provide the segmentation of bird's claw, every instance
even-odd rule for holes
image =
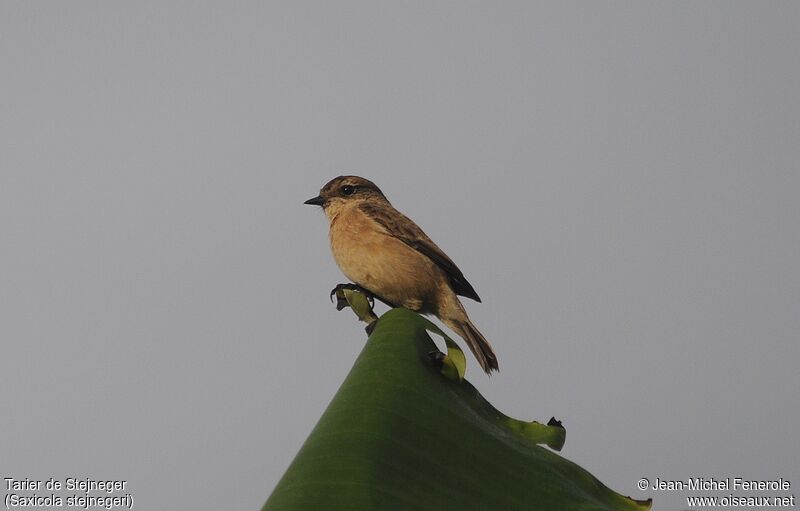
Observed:
[[[364,295],[369,302],[370,309],[374,307],[374,296],[366,290],[355,284],[349,283],[340,283],[333,288],[330,293],[330,299],[332,303],[335,296],[336,298],[336,307],[337,311],[341,311],[344,308],[350,305],[347,300],[343,292],[345,290],[357,291]]]
[[[331,291],[330,296],[332,302],[335,295],[336,299],[336,308],[340,311],[346,307],[350,307],[360,320],[368,323],[367,333],[370,334],[378,317],[373,313],[374,299],[373,295],[359,286],[354,284],[339,284]]]

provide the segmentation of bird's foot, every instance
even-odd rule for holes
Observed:
[[[345,296],[345,291],[355,291],[360,293],[366,297],[369,303],[370,308],[374,307],[374,297],[370,292],[355,284],[351,283],[339,283],[330,291],[330,296],[331,302],[336,296],[336,307],[339,312],[344,308],[350,306]]]
[[[372,294],[355,284],[339,284],[331,291],[330,295],[331,301],[336,296],[336,306],[337,310],[341,310],[346,307],[350,307],[360,320],[368,324],[366,328],[368,335],[373,331],[378,318],[373,312],[374,302],[374,298]]]

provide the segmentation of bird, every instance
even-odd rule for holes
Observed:
[[[497,358],[491,345],[472,322],[458,296],[462,296],[481,302],[480,297],[453,261],[409,218],[395,209],[375,183],[363,177],[348,175],[334,178],[322,187],[318,196],[306,200],[304,204],[321,206],[329,222],[329,242],[334,259],[345,276],[358,286],[393,307],[402,307],[427,315],[434,315],[465,340],[483,370],[488,374],[499,369]]]

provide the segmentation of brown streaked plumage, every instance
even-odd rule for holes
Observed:
[[[394,208],[375,184],[368,180],[357,176],[340,176],[327,183],[321,190],[319,195],[305,202],[323,207],[330,224],[330,243],[334,258],[344,274],[356,284],[388,303],[422,313],[435,315],[465,340],[483,369],[488,373],[498,369],[497,359],[491,346],[470,320],[457,295],[468,297],[480,302],[480,298],[454,262],[411,220]]]

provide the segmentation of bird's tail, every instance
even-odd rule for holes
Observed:
[[[491,374],[492,371],[499,371],[497,358],[490,344],[466,316],[464,319],[447,321],[444,322],[464,339],[480,365],[487,374]]]

